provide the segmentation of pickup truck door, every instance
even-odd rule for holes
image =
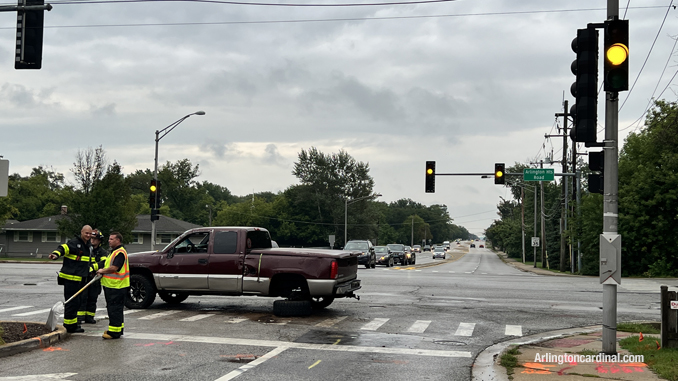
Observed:
[[[213,250],[209,258],[210,263],[208,280],[209,290],[238,295],[242,293],[242,281],[243,275],[242,264],[244,253],[243,246],[240,241],[245,238],[240,236],[240,230],[215,230],[213,234]]]
[[[160,289],[173,290],[206,290],[208,287],[209,231],[193,232],[179,240],[167,253],[163,255],[159,262],[159,269],[155,272]]]

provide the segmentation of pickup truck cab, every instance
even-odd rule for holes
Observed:
[[[361,288],[361,281],[357,279],[358,254],[339,250],[307,249],[273,248],[269,232],[265,229],[253,227],[207,227],[188,230],[161,250],[129,254],[130,288],[125,304],[130,309],[148,308],[154,301],[157,294],[166,303],[180,303],[191,295],[248,295],[286,298],[274,302],[274,314],[281,316],[301,316],[310,314],[312,309],[319,309],[329,306],[335,298],[352,297],[359,299],[353,292]]]

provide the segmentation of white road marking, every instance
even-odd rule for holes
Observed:
[[[340,317],[329,319],[327,319],[315,325],[317,327],[323,327],[328,328],[346,319],[348,317],[346,316],[340,316]]]
[[[487,275],[489,273],[481,273],[481,275]]]
[[[244,365],[237,369],[217,379],[216,381],[228,381],[238,376],[264,362],[271,358],[276,356],[284,351],[287,347],[278,347],[259,358],[249,363]]]
[[[158,318],[163,317],[174,314],[179,312],[181,311],[173,310],[169,310],[171,311],[166,311],[149,315],[148,316],[140,317],[139,320],[152,320]]]
[[[456,336],[472,336],[474,330],[475,324],[476,323],[460,323],[459,327],[458,328],[455,333]]]
[[[510,336],[522,336],[522,326],[520,325],[506,325],[505,331],[505,335]]]
[[[435,270],[431,272],[435,273],[438,273],[440,271]]]
[[[0,310],[0,313],[5,312],[13,311],[27,308],[31,308],[34,306],[16,306],[18,307],[14,307],[3,309]]]
[[[381,327],[384,324],[391,319],[385,318],[376,318],[370,322],[361,327],[361,330],[369,330],[374,331]]]
[[[228,345],[232,345],[292,348],[312,350],[320,350],[344,352],[365,353],[374,353],[404,355],[431,356],[438,357],[456,358],[460,357],[467,358],[471,358],[471,352],[465,351],[454,351],[400,348],[373,347],[365,346],[318,344],[251,339],[211,337],[182,335],[162,334],[157,334],[126,332],[124,336],[126,340],[135,339],[143,340],[164,341],[187,342]],[[101,334],[99,333],[88,333],[80,335],[100,338]]]
[[[199,314],[194,316],[182,319],[179,320],[182,321],[195,321],[207,318],[211,316],[214,316],[214,314]]]
[[[421,270],[415,270],[413,271],[419,272],[423,271]]]
[[[414,333],[424,333],[426,329],[427,329],[431,322],[432,321],[417,320],[407,331],[407,332]]]
[[[229,318],[231,319],[224,321],[227,323],[234,324],[242,322],[248,320],[245,318]]]
[[[127,310],[122,313],[125,315],[127,315],[143,311],[140,309],[133,309],[131,310]]]
[[[11,380],[12,381],[33,381],[56,380],[63,380],[78,373],[59,373],[57,374],[52,374],[30,375],[24,376],[4,377],[0,377],[0,380],[7,381]]]
[[[473,272],[464,272],[467,274],[471,274]]]
[[[47,308],[49,309],[43,309],[35,311],[21,313],[17,314],[13,314],[12,316],[26,316],[40,314],[51,311],[51,308]]]

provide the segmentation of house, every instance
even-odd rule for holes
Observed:
[[[0,257],[29,257],[44,258],[62,243],[65,243],[73,237],[60,236],[56,220],[64,218],[63,214],[20,222],[15,220],[8,220],[0,229]],[[179,235],[187,230],[201,226],[161,215],[156,223],[156,250],[161,249]],[[132,231],[131,243],[125,244],[128,253],[147,251],[151,250],[151,226],[150,215],[137,215],[137,225]],[[125,241],[129,241],[127,237],[123,237]]]

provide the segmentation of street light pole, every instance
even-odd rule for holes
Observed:
[[[361,200],[374,198],[383,196],[380,194],[373,194],[375,195],[371,195],[362,197],[355,199],[349,201],[347,197],[345,197],[345,215],[344,234],[344,246],[346,245],[347,239],[347,207],[348,205]]]
[[[158,177],[158,144],[160,140],[170,132],[177,126],[182,122],[189,117],[193,115],[205,115],[205,111],[197,111],[197,112],[189,114],[176,121],[163,129],[155,131],[155,148],[154,171],[154,179],[157,185]],[[151,244],[151,249],[153,252],[154,248],[156,239],[156,221],[152,219]],[[158,195],[155,191],[155,198],[153,207],[157,206],[158,202]],[[153,215],[153,211],[151,214]]]

